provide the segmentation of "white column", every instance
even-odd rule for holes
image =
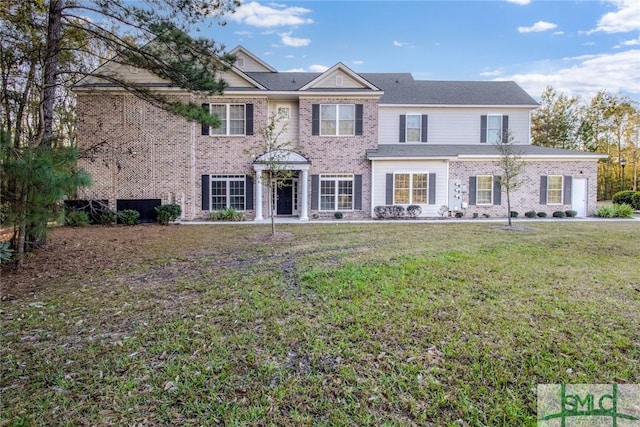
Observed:
[[[304,168],[301,172],[301,206],[300,215],[299,219],[305,221],[309,220],[308,215],[308,170]]]
[[[255,221],[259,221],[264,219],[263,216],[263,205],[262,207],[263,202],[262,191],[263,191],[262,172],[263,172],[261,168],[255,168],[256,172],[256,196],[255,217]]]

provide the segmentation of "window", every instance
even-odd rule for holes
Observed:
[[[422,142],[422,131],[421,129],[422,115],[410,114],[406,114],[406,142]]]
[[[210,135],[245,135],[245,104],[211,104],[210,108],[211,114],[217,116],[221,121],[221,126],[217,128],[210,128]]]
[[[284,121],[288,121],[290,117],[290,107],[286,106],[277,106],[277,118]]]
[[[428,173],[398,173],[394,175],[394,204],[428,204]]]
[[[562,204],[563,198],[563,176],[560,175],[556,176],[547,176],[547,204]]]
[[[245,211],[245,197],[246,193],[245,184],[245,175],[211,175],[211,210],[213,211],[231,208],[242,211]]]
[[[355,105],[351,104],[330,105],[324,104],[320,106],[320,135],[327,136],[335,135],[338,136],[353,136],[355,133]]]
[[[320,210],[330,211],[345,210],[353,210],[354,182],[354,176],[351,174],[324,174],[320,176]]]
[[[477,175],[476,192],[476,205],[489,205],[493,204],[493,175]]]
[[[502,136],[503,128],[502,124],[503,116],[501,115],[488,115],[487,118],[487,139],[486,137],[488,143],[498,143],[502,141]]]

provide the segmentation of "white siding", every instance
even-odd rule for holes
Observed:
[[[254,87],[256,86],[248,82],[243,78],[236,73],[232,71],[227,71],[221,75],[221,78],[227,83],[229,87],[235,88],[242,87]]]
[[[529,144],[529,124],[530,110],[521,108],[468,108],[460,107],[438,108],[400,107],[386,107],[381,105],[379,109],[379,144],[394,144],[399,143],[399,115],[404,114],[428,114],[428,144],[458,144],[467,145],[480,144],[480,116],[488,114],[509,115],[509,128],[517,144]]]
[[[429,205],[420,205],[422,209],[421,217],[439,217],[438,211],[442,205],[447,205],[448,175],[448,161],[414,161],[372,161],[373,173],[372,182],[374,195],[372,193],[372,216],[375,216],[373,209],[375,206],[386,205],[386,174],[391,173],[403,172],[406,173],[436,173],[436,183],[435,204]]]
[[[312,88],[361,88],[365,87],[361,83],[357,81],[347,74],[341,71],[337,71],[327,75],[326,77],[322,77]],[[341,81],[341,85],[337,84],[338,81]]]
[[[290,114],[289,118],[286,122],[286,129],[280,137],[279,144],[287,141],[292,144],[292,150],[299,141],[299,111],[298,104],[294,102],[284,101],[272,101],[269,102],[269,120],[278,111],[278,107],[288,107]],[[268,125],[266,123],[260,126],[260,127]],[[285,123],[285,120],[280,123]]]

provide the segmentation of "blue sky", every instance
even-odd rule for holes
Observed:
[[[280,71],[324,71],[340,61],[357,72],[411,72],[416,79],[447,80],[514,80],[537,99],[548,84],[565,94],[589,97],[601,88],[640,100],[640,0],[563,1],[543,0],[444,1],[347,1],[281,1],[275,2],[243,0],[242,6],[232,15],[226,17],[226,27],[212,26],[198,35],[210,37],[230,48],[242,45]]]

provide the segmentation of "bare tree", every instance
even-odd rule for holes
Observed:
[[[260,131],[264,141],[263,147],[265,154],[260,158],[265,167],[264,173],[263,177],[268,189],[267,191],[268,201],[268,211],[271,221],[271,234],[276,235],[275,220],[275,214],[274,203],[278,188],[282,188],[293,174],[292,170],[288,168],[285,162],[289,156],[292,145],[291,141],[282,139],[286,133],[287,125],[285,117],[278,110],[270,116],[268,125]],[[256,209],[261,209],[261,206],[257,206]]]
[[[510,131],[508,129],[504,134],[501,142],[497,142],[495,146],[500,156],[499,162],[499,166],[502,174],[500,178],[500,186],[506,191],[508,225],[512,227],[511,208],[511,194],[522,184],[522,180],[518,178],[524,167],[524,163],[520,157],[521,153]]]

